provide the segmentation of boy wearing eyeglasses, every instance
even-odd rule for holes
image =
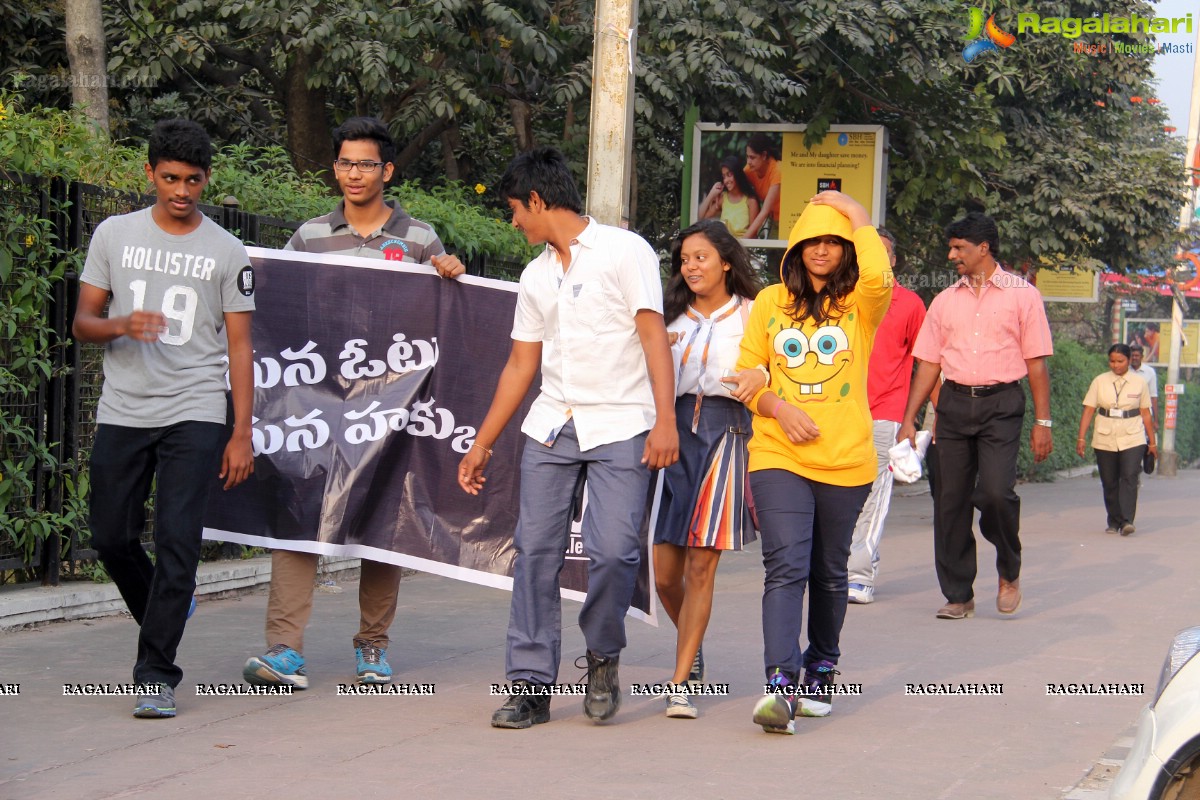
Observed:
[[[306,222],[296,231],[284,249],[313,253],[350,255],[432,265],[443,278],[454,278],[466,272],[458,257],[448,254],[432,226],[410,216],[395,200],[385,199],[383,192],[394,171],[395,144],[383,123],[376,118],[353,117],[334,130],[334,174],[344,197],[332,212]],[[275,549],[272,553],[272,571],[266,621],[267,653],[249,658],[242,672],[248,683],[259,685],[288,685],[303,689],[309,686],[303,650],[303,633],[310,617],[318,565],[318,554]],[[386,657],[389,629],[396,613],[400,566],[362,559],[359,593],[360,625],[354,640],[357,681],[367,684],[383,684],[391,681],[392,671]]]

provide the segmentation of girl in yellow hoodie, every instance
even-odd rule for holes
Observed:
[[[757,295],[741,345],[738,369],[768,364],[770,383],[751,400],[754,433],[749,445],[750,482],[760,524],[765,572],[763,603],[764,658],[768,683],[752,719],[768,732],[793,733],[793,716],[825,716],[830,714],[841,631],[847,608],[847,563],[855,522],[875,476],[875,457],[867,392],[867,368],[875,332],[890,303],[893,278],[885,249],[862,204],[839,192],[829,190],[815,195],[793,228],[781,266],[782,283],[767,287]],[[799,649],[804,594],[811,575],[807,651]]]

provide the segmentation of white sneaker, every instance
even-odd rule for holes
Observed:
[[[695,719],[698,714],[698,710],[687,695],[683,694],[670,694],[666,696],[666,716],[670,718],[676,718]]]
[[[851,604],[869,604],[874,602],[874,587],[857,583],[849,583],[848,599]]]

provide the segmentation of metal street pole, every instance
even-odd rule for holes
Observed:
[[[1159,474],[1166,476],[1176,476],[1178,467],[1178,455],[1175,451],[1175,428],[1179,398],[1174,390],[1179,384],[1179,374],[1182,345],[1184,310],[1181,292],[1177,290],[1173,293],[1170,349],[1164,413],[1164,427],[1161,445]],[[1198,27],[1196,41],[1185,156],[1185,166],[1188,170],[1189,185],[1188,200],[1181,209],[1180,230],[1186,230],[1190,227],[1194,211],[1195,190],[1192,185],[1191,161],[1200,131],[1200,29]]]
[[[637,0],[599,0],[596,4],[586,201],[587,213],[600,223],[627,226],[633,132],[634,82],[634,63],[636,43]]]

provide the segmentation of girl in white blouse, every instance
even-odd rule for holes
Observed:
[[[676,664],[672,684],[703,683],[704,667],[700,647],[710,616],[717,563],[723,550],[737,550],[755,537],[746,490],[746,444],[751,432],[750,414],[744,405],[766,382],[765,370],[750,369],[733,376],[745,320],[759,286],[746,251],[720,220],[701,220],[677,235],[672,251],[672,273],[664,290],[664,310],[676,373],[676,417],[680,443],[680,461],[661,472],[654,530],[655,583],[661,603],[678,630]],[[667,695],[667,717],[694,718],[698,712],[684,691]]]

